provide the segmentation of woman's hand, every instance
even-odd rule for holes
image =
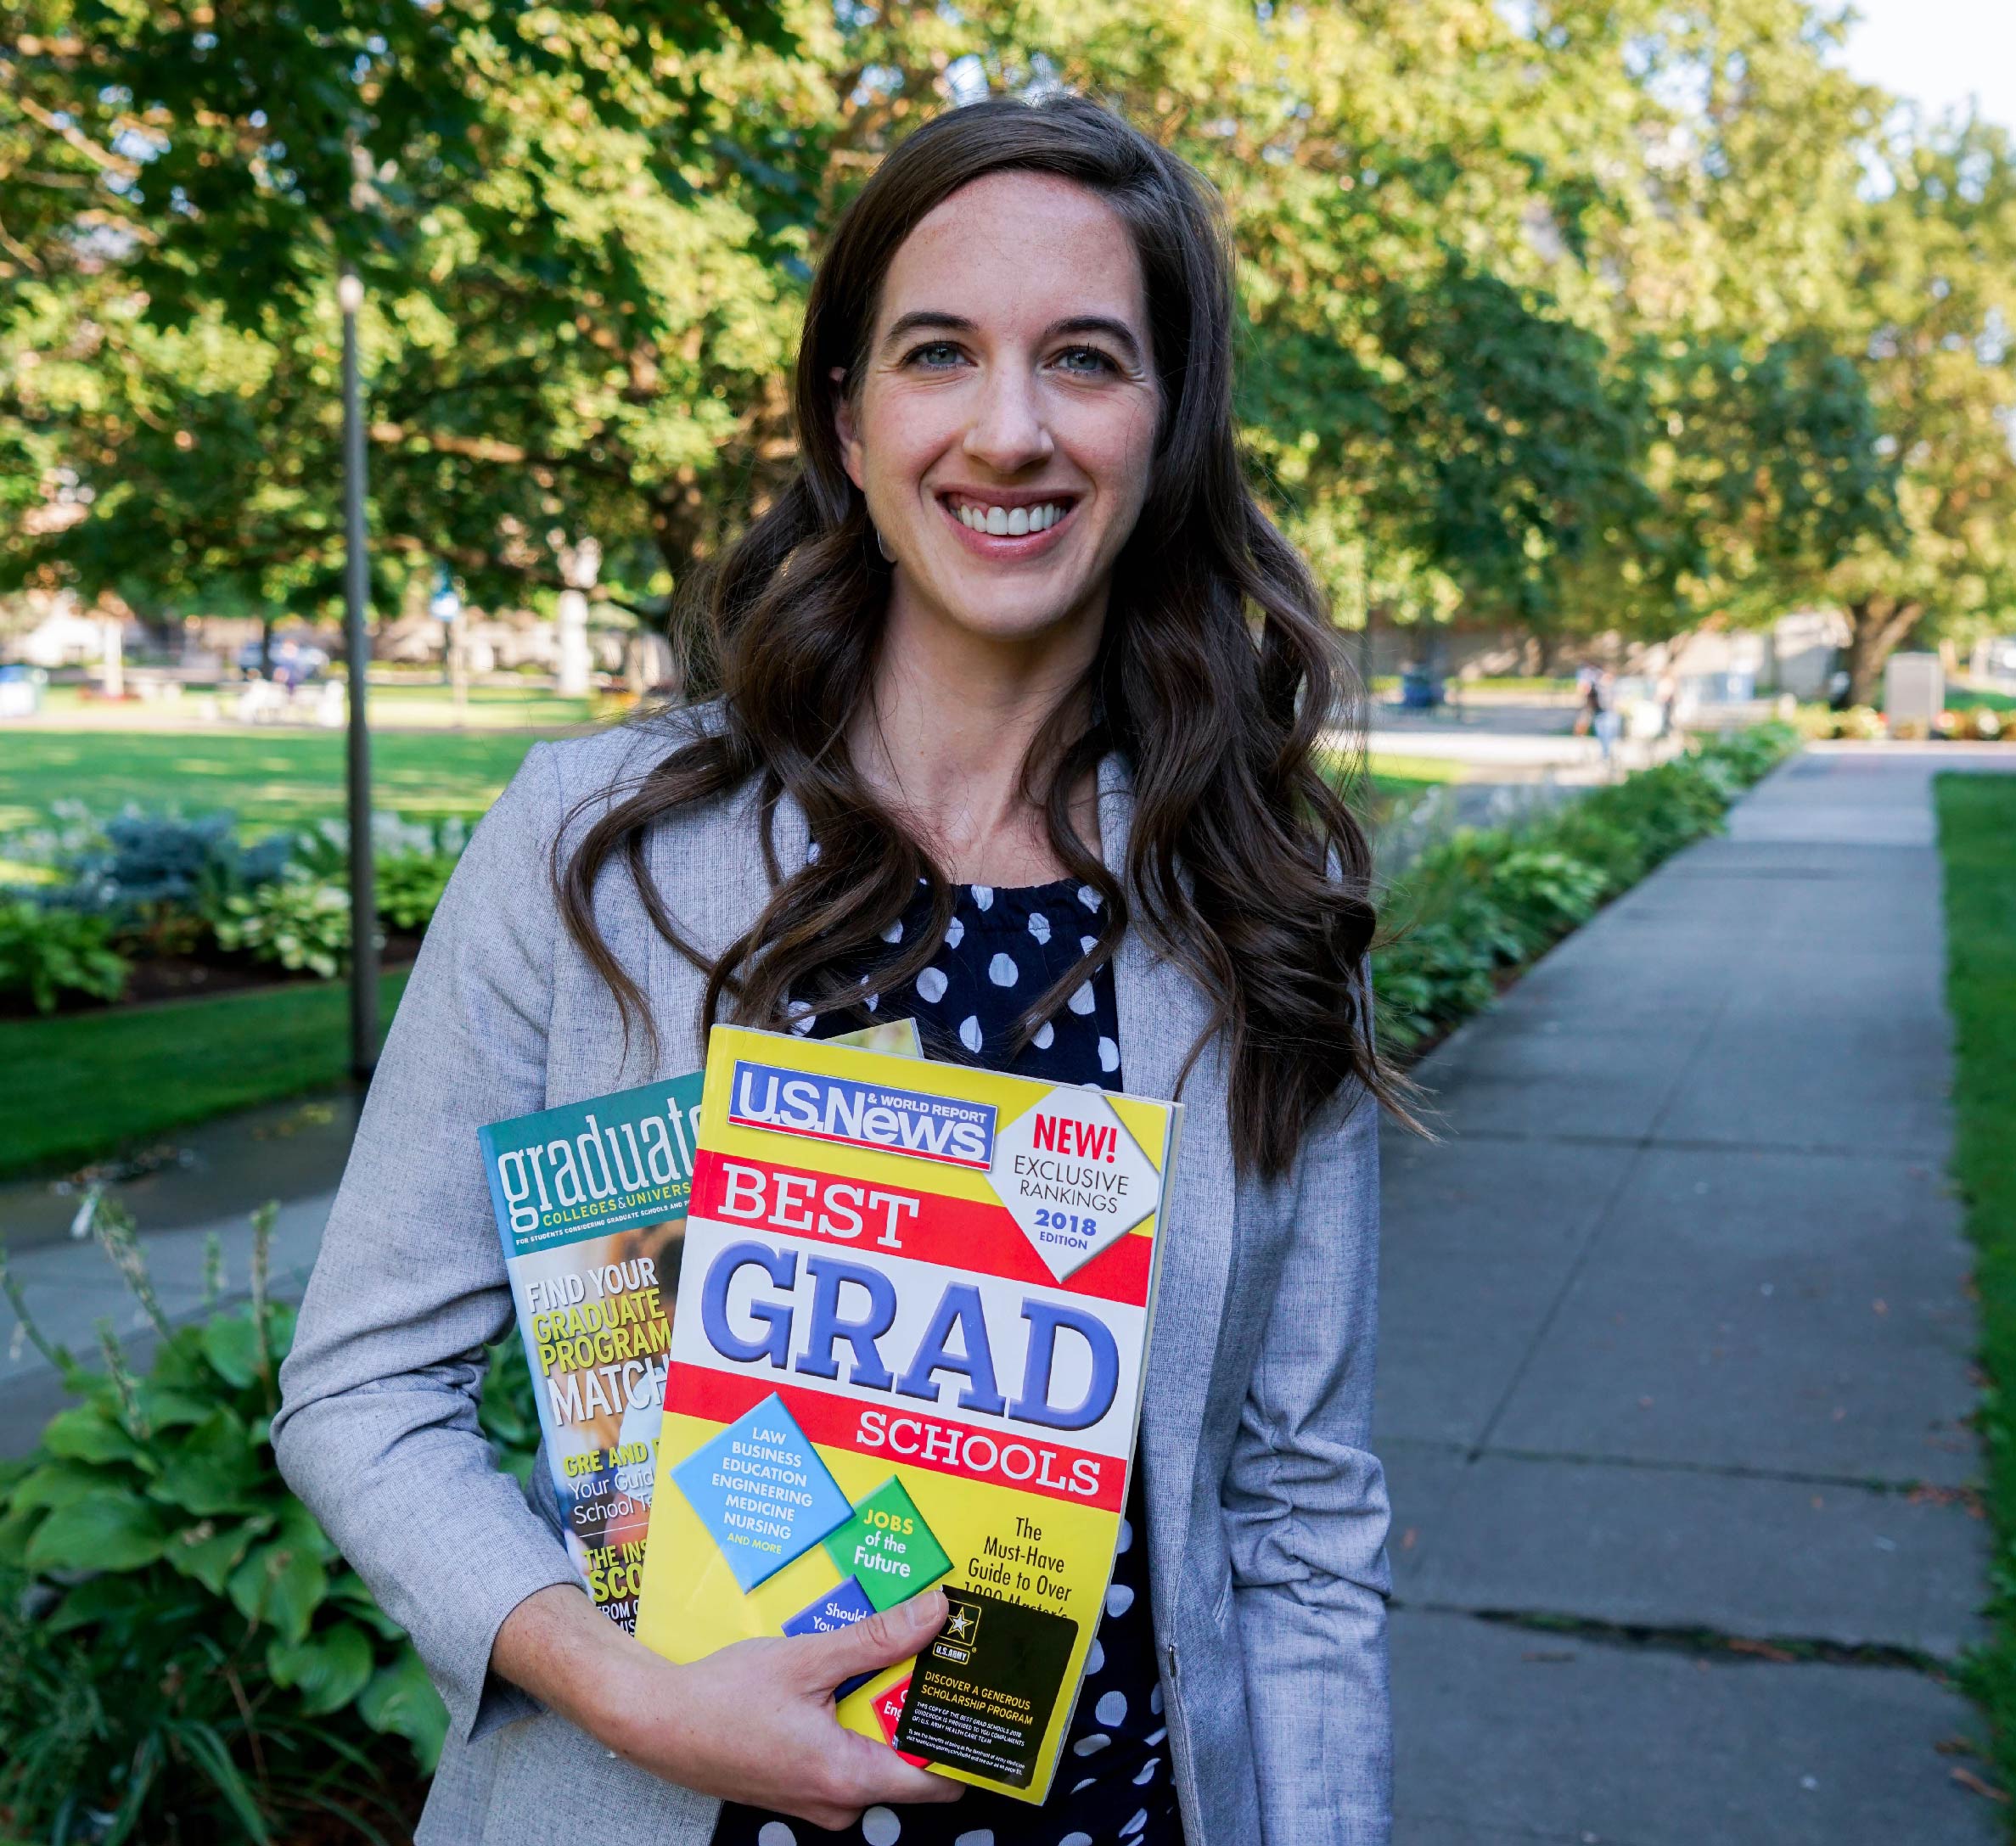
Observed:
[[[630,1761],[669,1781],[835,1829],[849,1826],[871,1804],[954,1801],[963,1785],[914,1768],[890,1748],[837,1725],[832,1695],[840,1682],[911,1658],[940,1630],[947,1614],[944,1595],[935,1589],[831,1635],[743,1641],[684,1666],[667,1663],[602,1617],[576,1591],[556,1586],[526,1599],[505,1621],[493,1649],[492,1666]]]

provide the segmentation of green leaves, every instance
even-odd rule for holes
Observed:
[[[357,1625],[344,1624],[298,1641],[275,1641],[269,1646],[266,1658],[276,1685],[298,1691],[304,1713],[319,1717],[340,1709],[357,1698],[374,1675],[373,1641]]]
[[[52,1419],[43,1444],[25,1460],[0,1464],[0,1814],[11,1836],[59,1838],[83,1805],[110,1816],[107,1840],[183,1838],[225,1841],[294,1838],[305,1811],[340,1815],[368,1838],[409,1832],[413,1774],[431,1771],[446,1731],[446,1714],[409,1642],[279,1477],[267,1434],[270,1414],[257,1327],[240,1311],[166,1333],[144,1378],[67,1374],[81,1400]],[[508,1466],[527,1466],[536,1436],[526,1377],[508,1376],[486,1418]],[[292,1310],[264,1309],[265,1344],[275,1363],[292,1337]],[[115,1252],[130,1286],[143,1285],[144,1257],[137,1240]]]
[[[0,899],[0,1000],[26,999],[42,1014],[53,1012],[64,994],[75,992],[104,1000],[116,999],[124,990],[131,964],[110,947],[111,920],[20,899]]]
[[[170,1540],[170,1529],[158,1511],[139,1497],[110,1488],[93,1488],[53,1510],[37,1529],[25,1550],[25,1563],[37,1570],[126,1570],[152,1563],[164,1555]]]
[[[375,1673],[358,1700],[359,1713],[375,1730],[407,1737],[424,1769],[432,1771],[446,1735],[446,1711],[410,1644],[404,1644],[396,1661]]]

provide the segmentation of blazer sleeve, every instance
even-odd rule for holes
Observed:
[[[544,1108],[557,914],[550,890],[547,856],[561,821],[559,778],[549,747],[538,745],[476,830],[430,923],[373,1079],[280,1379],[283,1402],[272,1434],[281,1471],[387,1612],[408,1631],[463,1739],[537,1709],[532,1700],[487,1671],[494,1636],[522,1599],[548,1585],[581,1582],[561,1539],[499,1468],[477,1420],[488,1347],[513,1323],[512,1301],[476,1138],[481,1125]]]
[[[1386,1639],[1388,1495],[1380,1463],[1367,1449],[1373,1403],[1379,1196],[1378,1105],[1354,1086],[1317,1121],[1301,1155],[1292,1237],[1243,1411],[1223,1492],[1266,1846],[1373,1846],[1390,1838],[1391,1743]]]

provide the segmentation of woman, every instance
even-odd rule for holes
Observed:
[[[1373,918],[1363,838],[1316,766],[1345,682],[1317,592],[1242,485],[1232,411],[1230,261],[1209,195],[1188,168],[1101,109],[1065,98],[984,104],[941,117],[890,155],[841,220],[811,291],[795,384],[803,472],[727,558],[710,590],[699,670],[713,703],[533,753],[471,843],[430,930],[381,1063],[287,1365],[275,1440],[287,1477],[418,1647],[451,1714],[422,1841],[577,1843],[585,1827],[635,1840],[784,1846],[830,1826],[869,1843],[1385,1838],[1384,1486],[1365,1445],[1371,1390],[1379,1068],[1362,994]],[[1057,1791],[1041,1810],[959,1789],[834,1723],[833,1686],[916,1651],[945,1614],[936,1591],[835,1636],[743,1643],[685,1667],[665,1663],[591,1610],[546,1509],[497,1473],[476,1425],[484,1349],[511,1311],[475,1151],[478,1125],[696,1067],[716,1018],[828,1032],[910,1013],[940,1053],[1186,1099],[1188,1108],[1148,1372],[1131,1530]]]

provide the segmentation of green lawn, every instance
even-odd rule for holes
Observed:
[[[340,1085],[348,1069],[347,984],[306,982],[264,991],[43,1019],[0,1020],[0,1177],[69,1168],[231,1111]],[[407,977],[403,971],[383,977],[380,1017],[388,1022]]]
[[[186,812],[233,809],[252,832],[339,815],[344,811],[345,738],[340,732],[262,730],[236,732],[87,731],[28,727],[7,730],[0,765],[0,830],[35,822],[59,799],[80,799],[96,811],[110,811],[132,801],[148,806],[177,805]],[[410,816],[479,815],[487,808],[541,732],[529,718],[521,724],[467,732],[382,732],[373,738],[373,772],[377,805]],[[1367,765],[1375,787],[1391,795],[1463,777],[1461,765],[1436,758],[1379,755]],[[564,702],[515,698],[519,713]]]
[[[150,807],[178,806],[185,812],[232,809],[251,833],[341,814],[345,805],[345,737],[335,732],[142,732],[8,728],[0,757],[0,830],[37,822],[56,800],[81,799],[95,811],[115,811],[130,801]],[[480,815],[493,800],[537,737],[531,730],[379,733],[372,741],[376,806],[410,816]]]
[[[2003,1788],[2016,1788],[2016,776],[1946,773],[1936,778],[1948,938],[1948,999],[1957,1032],[1955,1179],[1977,1253],[1975,1277],[1981,1320],[1981,1367],[1987,1379],[1979,1415],[1987,1461],[1987,1503],[1996,1542],[1990,1641],[1970,1658],[1966,1677],[1993,1726],[1996,1777]]]

